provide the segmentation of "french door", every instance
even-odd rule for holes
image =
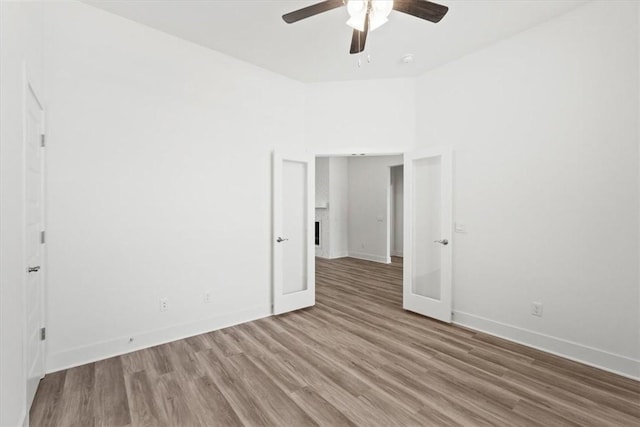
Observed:
[[[272,237],[273,253],[273,313],[279,314],[315,305],[315,253],[314,248],[315,196],[315,157],[311,155],[299,154],[273,153],[273,233]]]
[[[430,317],[449,323],[451,322],[452,300],[452,151],[448,149],[439,149],[435,148],[404,154],[404,255],[403,284],[403,308]]]

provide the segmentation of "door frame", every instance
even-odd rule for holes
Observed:
[[[40,134],[43,139],[46,133],[46,111],[36,88],[30,79],[27,65],[23,63],[22,125],[22,205],[23,209],[22,216],[22,239],[23,243],[22,268],[24,274],[22,298],[24,302],[24,325],[22,349],[23,355],[23,376],[26,386],[25,393],[26,413],[25,420],[28,420],[28,416],[33,397],[29,396],[28,381],[29,371],[27,346],[29,341],[28,318],[27,278],[26,276],[29,262],[27,251],[27,213],[25,208],[27,199],[27,183],[26,179],[28,134],[27,130],[28,122],[27,117],[28,97],[32,96],[41,110],[41,125]],[[37,273],[40,275],[41,297],[40,304],[41,328],[46,328],[47,322],[47,288],[46,284],[47,260],[45,239],[41,244],[41,270]],[[42,232],[46,231],[46,200],[47,196],[46,189],[46,143],[40,146],[41,154],[41,181],[42,197],[41,202]],[[47,353],[47,340],[43,338],[40,342],[40,350],[42,354],[42,379],[46,373]]]
[[[406,152],[404,151],[372,151],[360,149],[354,150],[344,149],[346,150],[342,150],[327,152],[320,152],[316,151],[312,152],[313,159],[320,157],[343,157],[347,158],[365,156],[404,156]],[[387,264],[391,263],[390,238],[390,230],[389,226],[390,220],[390,204],[392,195],[390,191],[390,185],[387,185],[387,196],[386,209],[387,223],[386,232],[387,238],[386,251],[386,256]],[[391,179],[391,168],[397,166],[404,165],[404,159],[403,163],[396,164],[387,166],[387,182],[390,183]]]
[[[393,255],[392,249],[395,245],[395,202],[394,198],[395,194],[395,185],[392,179],[392,169],[400,166],[404,166],[404,160],[403,163],[396,164],[387,166],[387,171],[388,177],[387,181],[389,184],[387,187],[387,242],[386,255],[389,261]]]

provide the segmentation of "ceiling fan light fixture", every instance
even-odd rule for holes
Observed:
[[[448,7],[425,0],[401,0],[397,2],[393,0],[324,0],[283,15],[283,19],[286,23],[291,24],[299,21],[346,5],[350,17],[346,24],[353,28],[349,53],[354,54],[362,53],[365,49],[368,33],[387,23],[389,14],[393,10],[425,20],[436,23],[440,21],[448,12]],[[357,63],[360,65],[360,58]]]
[[[347,21],[347,25],[359,31],[364,31],[364,23],[369,2],[371,2],[371,9],[369,19],[369,31],[373,31],[383,25],[388,21],[388,17],[393,8],[393,0],[349,0],[347,4],[347,10],[351,18]]]

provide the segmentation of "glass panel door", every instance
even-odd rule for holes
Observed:
[[[274,153],[273,158],[273,282],[273,310],[275,315],[307,307],[315,304],[315,258],[314,243],[315,163],[314,157],[302,154],[290,154]]]
[[[419,152],[405,154],[404,179],[405,214],[403,308],[447,322],[451,322],[452,296],[452,260],[451,246],[452,206],[452,151],[445,149],[432,149]]]

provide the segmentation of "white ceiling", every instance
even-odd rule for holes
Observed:
[[[304,82],[369,79],[414,76],[474,51],[496,41],[529,28],[581,5],[585,0],[435,0],[449,7],[449,12],[438,25],[398,12],[392,12],[388,23],[369,35],[365,52],[360,55],[349,55],[351,28],[345,24],[348,16],[346,8],[342,7],[293,24],[287,24],[280,18],[283,14],[320,1],[298,0],[147,0],[143,1],[105,0],[84,0],[87,3],[154,28]],[[401,57],[408,53],[415,54],[414,64],[402,64]],[[361,68],[356,64],[359,57],[362,63]],[[367,53],[371,58],[371,63],[367,62]]]

